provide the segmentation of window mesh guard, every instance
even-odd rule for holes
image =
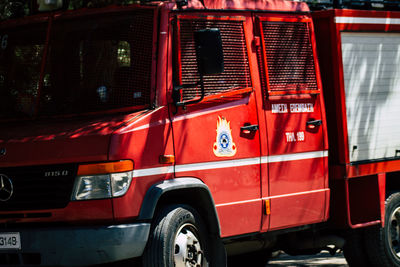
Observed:
[[[262,21],[262,27],[264,38],[268,75],[269,81],[268,94],[282,94],[303,93],[318,92],[318,87],[316,77],[314,58],[313,53],[308,26],[307,22],[278,22]]]
[[[111,14],[89,18],[61,19],[54,19],[50,22],[21,27],[9,28],[4,27],[0,29],[0,40],[7,37],[6,45],[0,46],[0,119],[13,119],[60,115],[78,114],[92,112],[100,112],[125,108],[142,108],[150,105],[152,76],[153,26],[153,10],[148,9],[122,14]]]
[[[200,76],[198,72],[195,45],[193,37],[193,33],[198,30],[203,29],[218,28],[221,33],[224,57],[224,72],[220,74],[204,76],[205,95],[207,96],[245,88],[251,87],[250,69],[247,54],[247,49],[244,34],[243,21],[201,20],[197,20],[179,19],[180,28],[181,70],[181,81],[183,85],[189,85],[198,83]],[[182,89],[182,100],[186,101],[191,99],[200,97],[201,93],[200,85]]]

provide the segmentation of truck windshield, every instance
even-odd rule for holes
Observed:
[[[137,12],[129,15],[103,15],[99,17],[65,19],[55,18],[40,24],[0,29],[0,119],[14,119],[24,117],[61,115],[93,112],[130,107],[140,108],[150,104],[150,92],[152,55],[152,12]]]

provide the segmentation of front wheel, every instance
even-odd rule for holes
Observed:
[[[208,252],[208,246],[209,248],[207,233],[205,226],[199,214],[194,209],[189,206],[184,206],[172,205],[164,208],[159,212],[154,224],[149,238],[149,242],[143,256],[143,267],[209,267]]]
[[[369,253],[369,258],[372,266],[387,267],[400,267],[400,193],[393,193],[386,199],[385,208],[385,228],[377,227],[372,227],[366,230],[365,240],[366,242],[366,247]]]

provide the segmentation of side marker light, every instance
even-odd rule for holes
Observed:
[[[271,200],[267,199],[263,202],[265,203],[264,206],[265,204],[265,209],[264,211],[266,215],[270,215],[271,214],[270,201]]]
[[[159,163],[162,164],[174,164],[175,162],[175,156],[173,155],[160,155],[159,158]]]

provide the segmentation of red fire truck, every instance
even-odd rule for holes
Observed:
[[[264,266],[273,251],[281,250],[294,255],[343,250],[350,266],[400,266],[400,121],[396,117],[400,109],[400,13],[396,2],[356,2],[312,3],[312,7],[325,9],[311,12],[306,3],[275,0],[190,0],[129,2],[56,0],[22,1],[13,0],[0,4],[0,151],[0,266],[84,266],[114,262],[142,265],[146,267],[165,266]]]

